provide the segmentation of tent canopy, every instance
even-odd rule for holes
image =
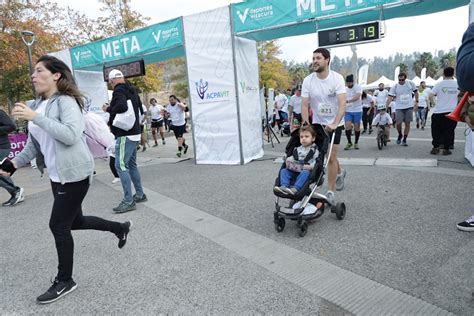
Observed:
[[[233,22],[233,31],[237,35],[260,41],[313,33],[320,30],[367,22],[428,14],[456,8],[468,4],[470,0],[446,0],[442,1],[436,0],[333,0],[329,1],[317,0],[307,0],[285,1],[252,0],[244,2],[231,4],[231,11]]]
[[[384,87],[391,87],[396,84],[396,82],[384,76],[381,76],[380,78],[373,82],[366,85],[363,85],[363,89],[365,90],[376,89],[380,83],[382,83],[386,86]]]

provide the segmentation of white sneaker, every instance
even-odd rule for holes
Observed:
[[[114,178],[111,183],[114,184],[119,183],[120,182],[120,178]]]
[[[336,182],[336,190],[339,191],[343,190],[344,186],[344,182],[346,174],[346,170],[341,168],[341,173],[337,175]]]
[[[326,195],[326,201],[332,206],[334,206],[336,203],[335,196],[334,192],[330,191],[328,191]]]

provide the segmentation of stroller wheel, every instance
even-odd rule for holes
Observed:
[[[285,224],[285,219],[282,217],[281,216],[275,224],[275,228],[277,232],[282,232],[284,230]]]
[[[335,209],[336,218],[339,220],[343,220],[345,216],[346,212],[346,208],[345,203],[342,203],[340,202],[336,204]]]
[[[304,237],[306,234],[308,230],[308,225],[306,221],[303,221],[300,226],[299,237]]]

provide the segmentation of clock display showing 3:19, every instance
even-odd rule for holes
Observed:
[[[381,39],[380,26],[379,21],[368,23],[337,28],[327,30],[323,30],[318,32],[319,43],[319,47],[328,47],[341,46],[353,44],[358,43],[379,41]]]

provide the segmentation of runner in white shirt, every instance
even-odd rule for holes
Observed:
[[[377,108],[382,105],[386,106],[386,102],[388,97],[388,93],[389,93],[385,88],[384,83],[380,83],[378,86],[378,89],[374,91],[373,97],[375,98],[375,107]],[[387,108],[388,113],[391,115],[392,111],[391,107]]]
[[[276,119],[279,129],[281,129],[281,125],[286,121],[288,120],[288,97],[284,94],[281,92],[279,92],[274,101],[275,119]]]
[[[457,104],[458,89],[458,85],[456,79],[454,79],[454,69],[451,67],[446,67],[443,72],[444,80],[436,84],[431,92],[431,98],[436,95],[437,101],[435,106],[433,109],[433,113],[431,117],[431,124],[432,142],[433,148],[430,153],[433,154],[439,154],[441,145],[443,148],[442,155],[449,155],[453,153],[449,150],[454,144],[456,122],[447,118],[446,115],[453,111]]]
[[[418,105],[418,98],[419,98],[417,89],[414,83],[406,79],[407,75],[404,73],[400,73],[398,77],[399,82],[391,88],[386,103],[386,107],[388,107],[395,96],[397,100],[396,107],[396,115],[398,135],[397,144],[401,143],[405,146],[408,146],[407,139],[410,129],[410,124],[413,120],[413,109],[416,113]],[[402,123],[405,123],[404,131],[402,136]],[[415,100],[413,97],[414,93]]]
[[[301,116],[302,101],[301,92],[301,88],[297,87],[299,88],[296,88],[295,93],[290,99],[289,109],[289,113],[290,121],[294,118],[296,118],[300,124],[302,119]]]
[[[335,138],[328,166],[328,186],[327,199],[330,204],[335,205],[335,189],[342,190],[344,186],[345,171],[341,168],[337,159],[337,151],[339,146],[344,123],[343,118],[345,112],[346,102],[346,91],[343,77],[340,74],[329,69],[330,59],[330,52],[324,48],[318,48],[313,53],[313,70],[315,71],[304,79],[302,89],[302,116],[303,124],[309,123],[309,116],[310,106],[313,114],[312,123],[318,135],[316,143],[320,149],[324,141],[323,137],[327,133],[330,138],[334,132]]]
[[[164,108],[160,105],[158,104],[156,99],[152,98],[151,100],[150,98],[150,105],[149,109],[151,116],[151,124],[152,134],[155,144],[152,146],[157,148],[158,144],[157,139],[156,133],[157,135],[157,129],[159,129],[159,132],[162,140],[162,144],[164,145],[166,144],[164,136],[164,120],[163,116]]]
[[[430,89],[426,87],[426,85],[425,81],[421,81],[419,87],[418,86],[419,99],[418,110],[416,114],[416,124],[417,130],[420,126],[423,131],[426,123],[426,113],[429,109],[430,103],[430,94],[431,90]]]
[[[362,103],[362,108],[363,114],[362,112],[363,129],[362,134],[366,133],[367,131],[367,127],[369,127],[368,133],[371,134],[372,132],[372,122],[374,115],[375,110],[374,107],[374,103],[375,98],[367,92],[363,91],[361,99]]]
[[[360,124],[362,117],[362,103],[361,98],[363,90],[361,86],[354,83],[354,76],[351,74],[346,77],[346,92],[347,96],[346,105],[346,110],[344,119],[345,123],[345,129],[346,137],[348,142],[344,149],[347,150],[351,149],[353,147],[357,150],[359,149],[358,145],[358,141],[360,136]],[[353,128],[355,133],[355,142],[353,146],[351,138]]]
[[[182,155],[182,150],[185,155],[187,152],[189,147],[185,142],[184,136],[186,124],[185,117],[185,110],[187,106],[179,102],[175,95],[171,95],[169,98],[169,104],[167,107],[167,111],[169,115],[171,122],[170,129],[174,131],[175,136],[178,141],[178,151],[176,155],[180,158]]]

